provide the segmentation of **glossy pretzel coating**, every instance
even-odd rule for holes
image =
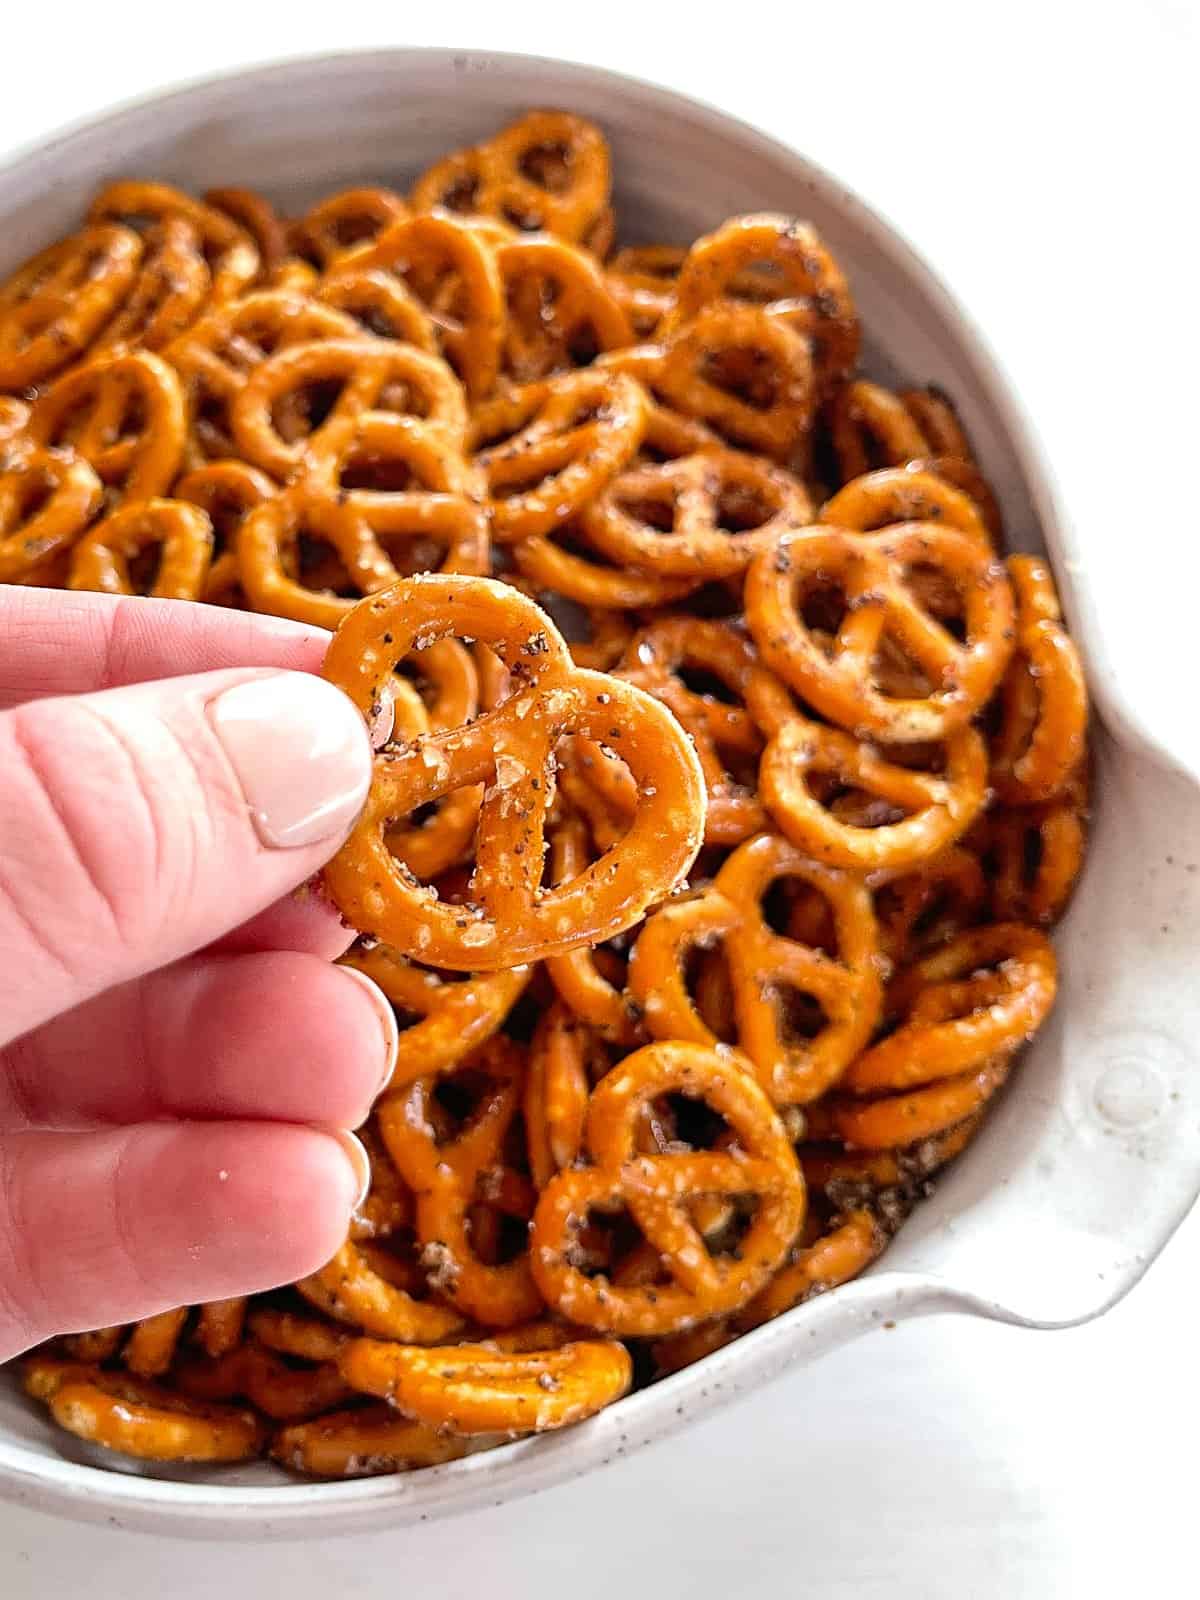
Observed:
[[[331,1318],[380,1337],[411,1343],[435,1344],[459,1331],[464,1319],[450,1307],[418,1299],[374,1270],[362,1247],[348,1240],[333,1259],[317,1272],[295,1286],[310,1303]]]
[[[431,1278],[441,1294],[477,1322],[490,1327],[513,1327],[539,1314],[543,1307],[524,1252],[505,1262],[485,1260],[480,1251],[484,1236],[476,1206],[527,1220],[533,1201],[527,1187],[504,1167],[504,1146],[523,1096],[524,1063],[521,1051],[508,1040],[492,1039],[469,1063],[487,1081],[483,1097],[455,1136],[439,1137],[429,1078],[418,1080],[385,1099],[378,1111],[380,1133],[397,1168],[417,1197],[416,1229]]]
[[[128,295],[134,283],[143,248],[135,232],[117,225],[104,224],[90,227],[41,251],[0,286],[0,387],[20,389],[40,383],[67,366],[83,352]]]
[[[931,466],[912,463],[908,466],[877,469],[847,482],[821,509],[821,522],[859,532],[891,531],[896,524],[933,523],[960,531],[988,550],[991,540],[983,509],[973,498]]]
[[[541,1192],[531,1232],[531,1257],[535,1279],[547,1302],[571,1322],[624,1336],[652,1338],[732,1311],[752,1297],[781,1262],[804,1217],[804,1186],[794,1154],[776,1114],[752,1075],[732,1057],[685,1042],[651,1044],[620,1061],[593,1091],[587,1113],[586,1144],[593,1166],[560,1173]],[[605,1275],[589,1277],[573,1264],[574,1237],[590,1210],[622,1204],[659,1255],[668,1280],[662,1284],[618,1286]],[[650,1156],[638,1154],[637,1137],[644,1106],[669,1092],[701,1099],[730,1124],[737,1149]],[[736,1255],[711,1255],[687,1210],[687,1200],[696,1195],[753,1196],[758,1203]]]
[[[386,188],[365,186],[340,191],[320,202],[292,226],[292,245],[302,254],[310,255],[323,268],[336,267],[349,252],[375,241],[393,222],[407,215],[407,207],[401,196]]]
[[[1017,651],[1000,693],[1001,723],[993,744],[991,781],[1001,800],[1010,805],[1029,805],[1047,801],[1065,789],[1083,759],[1088,709],[1086,684],[1078,651],[1061,623],[1061,614],[1052,574],[1046,563],[1036,556],[1010,556],[1007,567],[1017,598]]]
[[[228,216],[249,235],[258,251],[261,277],[268,278],[275,274],[288,253],[287,230],[271,203],[262,195],[248,188],[233,186],[210,189],[202,196],[206,205]]]
[[[196,200],[177,188],[161,183],[121,179],[98,192],[88,212],[92,222],[115,222],[144,223],[152,228],[174,218],[182,218],[194,228],[211,270],[211,292],[216,300],[232,298],[254,282],[260,269],[259,253],[249,235],[224,212]]]
[[[161,556],[150,594],[160,598],[195,600],[203,594],[212,556],[213,534],[210,519],[198,506],[181,501],[153,498],[124,506],[95,526],[73,548],[69,579],[70,588],[117,594],[136,593],[129,564],[150,547],[161,545]]]
[[[467,1453],[467,1442],[400,1416],[390,1406],[382,1405],[330,1413],[317,1419],[280,1429],[272,1441],[269,1454],[282,1466],[311,1477],[341,1479],[409,1471],[448,1463]]]
[[[766,747],[759,769],[760,793],[769,812],[783,832],[811,857],[826,864],[867,873],[904,871],[931,861],[963,834],[982,810],[986,798],[987,760],[983,738],[972,728],[961,728],[946,739],[940,771],[891,759],[873,744],[798,716],[782,725]],[[857,806],[824,803],[824,790],[846,788],[862,797]],[[903,755],[903,747],[890,754]]]
[[[560,111],[531,111],[485,143],[452,154],[429,169],[414,185],[409,198],[414,209],[424,211],[439,207],[505,220],[524,230],[539,230],[576,243],[583,240],[597,223],[609,202],[610,172],[607,145],[598,127],[584,119]]]
[[[744,702],[763,671],[747,638],[725,624],[698,618],[670,617],[650,624],[633,637],[618,668],[619,676],[652,694],[670,709],[691,738],[705,779],[708,801],[704,836],[707,843],[736,844],[766,825],[766,813],[751,788],[730,773],[731,765],[752,773],[764,741]],[[595,762],[591,779],[628,813],[636,796],[632,782],[626,774],[623,792],[614,792],[612,763]],[[728,690],[732,703],[687,688],[683,672],[696,669],[706,672]]]
[[[430,318],[443,353],[459,375],[471,401],[490,395],[499,374],[505,333],[504,287],[495,252],[476,229],[448,214],[434,213],[406,217],[392,223],[375,241],[345,255],[338,264],[331,288],[366,271],[380,273],[405,285]]]
[[[533,237],[503,243],[494,252],[507,306],[504,345],[504,369],[518,383],[532,382],[580,364],[577,351],[587,360],[598,351],[618,350],[632,343],[633,331],[626,314],[611,291],[599,266],[586,252],[555,238]]]
[[[1039,806],[998,810],[986,815],[972,832],[967,843],[980,850],[991,887],[992,915],[1002,920],[1020,920],[1044,927],[1056,922],[1066,908],[1082,867],[1087,837],[1086,783],[1078,773],[1062,795]]]
[[[780,533],[812,521],[812,507],[802,487],[790,475],[746,453],[712,445],[696,453],[655,464],[635,464],[619,474],[585,509],[581,525],[585,537],[613,560],[642,571],[669,577],[716,580],[742,572],[758,550],[771,544]]]
[[[211,274],[199,246],[199,239],[194,225],[181,216],[167,216],[147,239],[145,255],[137,279],[116,316],[107,324],[92,347],[92,352],[138,346],[152,350],[161,350],[193,323],[211,292]]]
[[[645,430],[646,414],[642,393],[633,381],[617,375],[595,371],[560,378],[512,392],[477,410],[472,425],[472,442],[487,442],[476,456],[492,498],[492,530],[495,540],[506,543],[548,533],[585,505],[633,458]]]
[[[314,457],[314,470],[250,513],[239,528],[237,543],[239,570],[244,590],[253,608],[334,629],[353,608],[356,599],[312,584],[297,569],[296,550],[305,532],[330,545],[341,563],[340,584],[368,595],[391,587],[409,566],[439,565],[445,571],[482,572],[487,566],[487,524],[476,477],[441,430],[409,417],[376,412],[363,416],[336,464],[331,453]],[[401,469],[409,481],[403,490],[344,489],[338,479],[359,470],[369,473]]]
[[[1013,599],[1003,567],[964,535],[928,522],[891,528],[886,537],[857,536],[836,528],[814,527],[782,536],[755,559],[746,575],[746,620],[766,662],[824,716],[857,734],[904,742],[938,739],[966,725],[998,683],[1012,651]],[[896,698],[883,692],[878,683],[877,653],[885,637],[894,641],[929,680],[929,694]],[[962,609],[965,640],[961,643],[918,599],[908,586],[913,569],[925,569],[950,586]],[[828,651],[805,621],[800,604],[811,588],[839,584],[846,608]]]
[[[244,459],[285,481],[301,468],[311,479],[333,470],[364,424],[382,416],[408,417],[444,438],[448,445],[459,448],[466,428],[466,413],[461,389],[449,368],[437,358],[414,348],[385,340],[334,339],[288,346],[254,367],[234,399],[230,415],[234,438]],[[275,419],[290,398],[317,384],[338,385],[338,397],[320,423],[295,439],[284,439]]]
[[[259,1454],[264,1436],[263,1425],[252,1411],[194,1401],[147,1381],[85,1365],[34,1357],[24,1365],[26,1392],[48,1403],[52,1417],[62,1427],[86,1441],[143,1460],[185,1462],[231,1462],[244,1460]]]
[[[706,307],[738,293],[745,283],[748,268],[768,268],[759,280],[764,286],[762,308],[808,338],[813,344],[819,384],[826,389],[852,370],[858,355],[859,323],[849,288],[840,268],[811,226],[781,214],[764,213],[735,217],[693,244],[680,270],[666,331],[670,332],[701,314]]]
[[[686,955],[719,939],[729,981],[735,1042],[752,1063],[762,1086],[777,1105],[808,1103],[837,1081],[873,1035],[882,1010],[877,931],[869,893],[857,877],[817,865],[779,836],[764,833],[740,846],[721,868],[711,887],[695,898],[668,903],[647,920],[630,960],[629,987],[642,1008],[647,1030],[660,1039],[686,1039],[713,1047],[719,1043],[688,993],[685,974]],[[834,954],[773,931],[766,921],[762,903],[771,886],[783,880],[797,882],[816,892],[833,918]],[[820,1007],[819,1032],[801,1042],[787,1040],[786,999],[800,994]]]
[[[27,427],[31,440],[46,447],[69,447],[92,466],[104,484],[130,503],[166,494],[179,469],[184,451],[186,420],[183,392],[175,369],[159,356],[142,350],[102,354],[64,373],[34,405]]]
[[[395,1068],[388,1088],[397,1090],[422,1077],[431,1077],[450,1070],[498,1031],[532,976],[530,968],[520,967],[454,982],[416,965],[383,943],[367,949],[357,946],[341,961],[376,981],[400,1015],[419,1019],[401,1029]]]
[[[580,1341],[545,1350],[514,1352],[497,1350],[485,1344],[467,1344],[424,1350],[363,1339],[352,1342],[342,1353],[338,1365],[347,1382],[359,1391],[386,1398],[396,1409],[428,1427],[446,1429],[456,1435],[536,1433],[582,1421],[620,1398],[630,1387],[633,1366],[625,1346],[613,1341]]]
[[[420,639],[427,645],[456,633],[490,643],[526,686],[469,726],[424,736],[402,749],[385,748],[376,758],[375,780],[362,818],[325,873],[328,890],[351,923],[414,958],[456,970],[498,970],[621,933],[684,874],[698,850],[703,823],[703,781],[693,754],[668,712],[632,686],[573,667],[565,644],[544,613],[524,597],[489,580],[425,575],[363,602],[340,627],[326,659],[324,674],[347,691],[367,716],[395,666]],[[624,840],[567,885],[540,889],[543,836],[555,741],[568,732],[614,742],[640,783],[639,803]],[[469,906],[442,903],[388,853],[383,826],[453,791],[482,781],[489,785],[481,809]]]
[[[30,575],[38,566],[68,550],[76,542],[100,506],[104,488],[89,464],[69,451],[40,449],[17,442],[7,446],[0,440],[0,582],[11,583]]]

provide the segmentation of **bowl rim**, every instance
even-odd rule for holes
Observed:
[[[1029,1326],[1070,1325],[1101,1313],[1140,1278],[1156,1251],[1143,1257],[1103,1302],[1059,1323],[1044,1322],[931,1277],[881,1266],[868,1275],[803,1305],[579,1426],[408,1475],[337,1482],[283,1483],[251,1487],[153,1478],[40,1455],[0,1438],[0,1496],[79,1519],[174,1534],[231,1538],[296,1537],[380,1527],[382,1513],[392,1525],[428,1520],[527,1494],[589,1471],[713,1411],[744,1389],[755,1388],[782,1372],[798,1353],[817,1354],[892,1317],[953,1308]],[[953,327],[1020,466],[1040,525],[1061,552],[1073,549],[1073,530],[1037,434],[1007,370],[964,302],[947,286],[892,217],[820,162],[711,102],[642,76],[553,56],[514,51],[404,45],[384,50],[353,48],[304,52],[259,60],[178,80],[116,101],[3,151],[0,178],[32,162],[52,164],[57,152],[149,108],[204,98],[223,88],[249,97],[258,83],[333,68],[402,72],[417,63],[476,71],[541,68],[553,76],[555,97],[569,95],[572,81],[606,87],[735,136],[742,147],[790,164],[817,192],[873,235],[884,238],[939,319]],[[1186,772],[1171,752],[1147,735],[1099,653],[1087,663],[1094,697],[1111,732],[1167,769]],[[1073,616],[1090,611],[1086,590],[1072,581],[1066,601]],[[1187,1212],[1183,1207],[1158,1248]]]

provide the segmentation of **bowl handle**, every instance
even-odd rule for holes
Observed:
[[[1200,784],[1161,757],[1098,731],[1096,755],[1101,814],[1095,818],[1092,859],[1059,934],[1060,990],[1057,1006],[977,1142],[917,1211],[884,1262],[884,1268],[915,1274],[938,1299],[995,1318],[1036,1326],[1070,1326],[1096,1316],[1129,1292],[1200,1194],[1200,1047],[1197,1041],[1197,972],[1200,967]]]

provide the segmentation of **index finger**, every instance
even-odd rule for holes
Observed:
[[[331,637],[324,630],[265,615],[190,602],[0,585],[0,634],[6,645],[0,656],[0,710],[38,698],[86,693],[147,681],[233,667],[267,667],[317,672]]]

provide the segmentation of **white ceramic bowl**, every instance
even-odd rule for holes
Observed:
[[[339,186],[375,180],[403,185],[429,162],[531,106],[560,105],[600,121],[613,143],[617,211],[624,237],[686,241],[733,213],[775,208],[811,218],[848,271],[868,335],[867,366],[876,376],[942,384],[953,396],[1002,502],[1015,544],[1051,553],[1075,632],[1089,661],[1098,713],[1096,821],[1086,878],[1058,935],[1063,977],[1058,1007],[974,1147],[917,1212],[874,1272],[813,1301],[577,1428],[408,1476],[328,1484],[291,1483],[264,1465],[224,1473],[103,1471],[0,1378],[0,1494],[43,1508],[155,1531],[253,1537],[322,1534],[422,1520],[540,1489],[666,1434],[783,1370],[885,1319],[946,1308],[1046,1328],[1094,1317],[1132,1287],[1200,1190],[1200,1074],[1195,1071],[1189,966],[1200,927],[1200,884],[1188,843],[1200,838],[1200,787],[1152,748],[1116,699],[1070,532],[1056,503],[1053,476],[982,338],[901,236],[824,171],[737,121],[668,92],[614,74],[527,57],[440,51],[398,51],[321,58],[256,69],[154,96],[50,140],[0,170],[0,271],[74,225],[89,193],[119,174],[164,178],[194,190],[229,181],[261,188],[293,209]]]

